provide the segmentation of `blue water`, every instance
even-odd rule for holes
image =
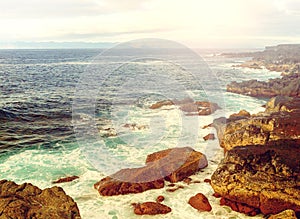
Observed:
[[[13,180],[19,183],[30,182],[43,188],[51,186],[51,181],[63,176],[72,175],[80,176],[79,180],[62,186],[77,202],[84,218],[135,218],[130,207],[124,207],[132,198],[143,200],[158,192],[128,196],[121,200],[115,197],[102,199],[93,188],[93,184],[109,173],[121,168],[142,165],[147,154],[165,148],[188,145],[208,154],[212,166],[206,174],[211,174],[218,159],[218,141],[212,141],[212,146],[202,140],[202,137],[213,130],[203,130],[199,128],[210,123],[214,118],[244,109],[254,113],[259,111],[266,100],[228,93],[225,90],[226,84],[233,80],[246,80],[255,78],[263,80],[274,77],[279,77],[279,73],[262,70],[250,70],[230,67],[239,60],[207,55],[206,51],[200,51],[204,60],[200,60],[200,71],[192,74],[184,66],[176,64],[174,60],[183,60],[195,69],[193,59],[187,59],[187,53],[176,50],[164,53],[160,51],[151,52],[165,58],[157,59],[149,56],[150,52],[145,50],[141,59],[137,59],[130,52],[118,50],[99,57],[103,51],[98,49],[75,50],[0,50],[0,178]],[[149,110],[150,104],[162,99],[182,99],[187,97],[197,100],[207,100],[216,102],[223,108],[212,115],[199,118],[186,116],[173,107],[160,110]],[[244,218],[215,204],[216,210],[203,216],[205,218],[223,218],[216,216],[224,214]],[[125,123],[143,125],[147,128],[140,130],[131,130],[123,127]],[[118,136],[104,137],[100,134],[108,128],[116,132]],[[183,209],[172,214],[169,218],[177,218],[185,214]],[[196,217],[196,213],[188,208],[186,218]],[[210,193],[211,189],[201,184],[204,190]],[[181,199],[186,195],[183,191],[177,198]],[[192,187],[187,191],[195,191],[197,187]],[[104,147],[107,156],[102,155]],[[169,205],[178,205],[175,201]],[[108,75],[101,72],[110,72]]]

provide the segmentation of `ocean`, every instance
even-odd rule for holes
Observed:
[[[191,50],[183,48],[168,49],[126,48],[117,47],[106,51],[100,49],[0,50],[0,171],[1,179],[13,180],[17,183],[29,182],[41,188],[52,187],[52,181],[62,177],[77,175],[80,179],[59,185],[77,202],[82,218],[86,219],[167,218],[177,219],[194,218],[248,218],[247,216],[233,212],[230,208],[219,205],[219,200],[212,196],[214,190],[202,180],[209,178],[222,158],[223,152],[219,146],[218,140],[204,141],[203,136],[216,131],[212,128],[202,129],[216,118],[230,115],[244,108],[252,114],[263,110],[262,105],[266,103],[266,99],[260,99],[226,92],[226,84],[234,80],[239,81],[252,79],[265,80],[271,78],[280,77],[280,73],[261,69],[244,69],[231,66],[244,62],[247,58],[226,58],[218,55],[222,50]],[[190,178],[201,181],[201,183],[188,185],[182,182],[177,183],[186,187],[173,193],[167,192],[165,188],[157,190],[152,190],[139,194],[110,197],[101,197],[93,187],[100,179],[122,168],[143,166],[147,154],[157,151],[178,146],[190,146],[207,155],[209,166]],[[167,106],[160,109],[148,109],[151,104],[161,100],[172,99],[181,100],[186,97],[198,101],[206,100],[218,103],[222,108],[209,116],[190,116],[185,114],[175,106]],[[148,216],[134,216],[132,203],[150,201],[154,201],[159,194],[165,196],[164,204],[172,208],[172,212],[166,215]],[[212,212],[199,212],[187,204],[189,198],[200,192],[207,196],[212,206]],[[263,218],[259,215],[251,218]]]

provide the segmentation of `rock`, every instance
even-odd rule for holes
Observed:
[[[180,185],[174,188],[171,188],[165,190],[168,192],[174,192],[180,189],[183,189],[185,187]]]
[[[205,141],[210,140],[214,140],[215,139],[215,135],[212,133],[210,134],[209,134],[203,137],[203,138]]]
[[[71,177],[67,177],[61,178],[57,180],[52,182],[53,183],[55,184],[58,183],[70,182],[74,180],[80,178],[77,176],[69,176]]]
[[[166,173],[165,180],[172,182],[172,183],[180,181],[189,176],[206,167],[208,163],[205,155],[200,152],[198,152],[189,147],[184,147],[180,148],[176,148],[168,149],[162,151],[156,152],[147,156],[146,163],[148,165],[158,165],[160,172]]]
[[[293,210],[287,209],[289,210],[286,210],[275,215],[271,215],[271,216],[267,218],[270,219],[297,219],[295,212]]]
[[[151,109],[157,109],[162,107],[163,106],[167,106],[174,105],[174,102],[170,100],[163,100],[165,101],[160,101],[151,105],[150,108]]]
[[[196,194],[197,195],[191,197],[188,202],[192,207],[200,211],[211,211],[212,209],[212,208],[206,196],[201,193],[200,193]]]
[[[160,203],[154,202],[144,202],[146,203],[141,203],[133,204],[134,208],[134,213],[138,215],[150,215],[165,214],[170,213],[172,209],[169,207]]]
[[[260,113],[249,117],[237,116],[232,116],[228,119],[224,118],[224,117],[214,120],[213,125],[216,129],[218,138],[221,146],[227,151],[237,146],[256,145],[265,145],[273,142],[274,141],[289,139],[300,139],[300,117],[300,98],[283,98],[277,97],[270,100],[266,105],[266,109],[264,113]]]
[[[260,145],[256,145],[240,147],[236,147],[226,152],[225,157],[219,165],[217,169],[213,174],[211,180],[211,185],[216,193],[229,200],[245,204],[254,208],[259,208],[263,214],[276,214],[289,208],[299,213],[300,209],[300,142],[289,140],[274,142],[266,146]]]
[[[273,79],[269,79],[269,81],[267,82],[252,80],[240,82],[239,83],[234,81],[227,85],[227,91],[230,92],[246,95],[256,97],[274,97],[280,95],[294,97],[300,97],[300,73],[296,73],[298,74],[293,74],[285,75],[281,78]]]
[[[165,200],[164,196],[159,196],[155,199],[157,200],[155,201],[160,203],[164,201]]]
[[[189,147],[185,147],[181,148],[174,148],[161,151],[148,155],[146,161],[146,166],[138,168],[123,169],[110,176],[103,179],[94,185],[94,188],[98,190],[101,195],[108,196],[132,193],[139,193],[151,189],[158,189],[164,187],[164,179],[173,182],[178,182],[207,166],[207,161],[205,155],[196,151]]]
[[[205,179],[204,181],[205,183],[209,183],[210,184],[211,183],[211,179]]]
[[[80,214],[77,205],[72,198],[65,193],[62,188],[58,187],[47,188],[42,190],[35,186],[29,183],[26,183],[19,185],[11,181],[1,180],[0,183],[0,212],[1,218],[13,218],[28,219],[32,218],[41,219],[47,218],[56,219],[80,219]]]
[[[146,166],[141,168],[124,169],[119,171],[111,176],[102,179],[94,185],[94,188],[98,190],[101,195],[106,196],[122,195],[132,193],[140,193],[150,189],[159,189],[164,187],[164,181],[162,176],[155,169],[155,173],[151,167]]]
[[[189,177],[188,177],[184,179],[183,178],[183,182],[189,185],[192,181],[193,180]]]
[[[129,128],[129,129],[134,131],[137,130],[143,130],[149,127],[146,125],[140,125],[133,123],[131,124],[127,123],[122,126],[125,128]]]
[[[198,101],[194,102],[192,99],[188,98],[186,98],[181,101],[177,100],[168,100],[160,101],[150,106],[150,109],[157,109],[162,107],[163,106],[176,105],[184,112],[190,113],[186,115],[209,115],[213,113],[220,108],[218,105],[218,104],[206,101]]]
[[[224,205],[228,206],[233,210],[237,212],[243,213],[248,215],[250,216],[254,216],[260,213],[260,210],[257,208],[252,207],[246,204],[233,201],[222,197],[220,201],[220,205]]]
[[[230,119],[238,117],[239,118],[247,118],[251,116],[250,113],[245,110],[241,110],[241,111],[238,112],[240,113],[235,113],[229,116],[231,117],[228,118],[232,118]]]

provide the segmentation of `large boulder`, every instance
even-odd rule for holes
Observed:
[[[151,189],[156,189],[164,187],[164,179],[173,182],[178,182],[207,166],[207,160],[204,154],[196,151],[189,147],[185,147],[181,148],[174,148],[161,151],[148,155],[146,160],[146,164],[144,167],[123,169],[110,176],[107,177],[98,182],[93,186],[97,189],[101,195],[108,196],[132,193],[139,193]]]
[[[260,209],[263,214],[276,214],[289,208],[299,213],[300,209],[300,146],[299,142],[291,140],[281,140],[265,146],[261,145],[256,145],[241,147],[236,147],[231,150],[226,152],[225,157],[219,165],[217,169],[212,176],[211,180],[211,184],[215,192],[224,198],[233,201],[245,204],[254,208]]]
[[[26,183],[19,185],[11,181],[1,180],[0,183],[0,218],[7,219],[5,218],[32,219],[30,218],[43,219],[47,218],[56,219],[80,219],[80,214],[77,205],[72,198],[65,193],[62,188],[58,187],[47,188],[42,190],[35,186],[29,183]]]
[[[224,117],[214,120],[213,125],[216,129],[220,144],[226,151],[238,146],[255,145],[262,145],[269,144],[269,142],[276,141],[282,139],[300,139],[300,98],[294,98],[274,97],[267,103],[265,112],[250,116],[245,113],[234,114],[228,119],[224,118]]]

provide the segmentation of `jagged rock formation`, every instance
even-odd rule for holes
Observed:
[[[161,151],[148,155],[146,160],[146,164],[144,167],[127,169],[123,169],[114,174],[103,179],[95,184],[94,186],[102,196],[108,196],[132,193],[139,193],[151,189],[156,189],[164,187],[164,180],[167,180],[171,182],[176,182],[180,181],[201,169],[206,167],[208,163],[206,157],[201,153],[196,151],[189,147],[185,147],[181,148],[174,148]]]
[[[80,214],[77,205],[72,198],[65,193],[62,188],[58,187],[47,188],[42,190],[35,186],[29,183],[26,183],[19,185],[11,181],[1,180],[0,183],[0,218],[7,219],[12,218],[25,219],[29,219],[33,218],[38,219],[43,219],[47,218],[56,219],[80,219]]]
[[[227,91],[230,92],[246,95],[256,97],[272,97],[280,95],[295,97],[300,97],[300,73],[296,74],[293,74],[285,75],[281,78],[271,79],[267,82],[262,81],[252,80],[240,82],[231,82],[231,83],[227,85]]]
[[[265,145],[270,143],[273,141],[288,139],[300,139],[300,98],[277,97],[273,98],[267,103],[265,112],[250,116],[245,113],[232,116],[228,119],[224,118],[224,117],[214,120],[213,125],[216,129],[220,144],[226,151],[238,146],[255,145]]]
[[[241,53],[231,53],[223,54],[224,56],[235,57],[253,57],[253,59],[244,63],[238,66],[241,66],[239,67],[260,68],[264,67],[268,69],[268,70],[281,72],[287,74],[300,73],[300,44],[280,44],[282,45],[272,46],[266,47],[264,51],[255,52]]]
[[[151,105],[150,108],[151,109],[157,109],[163,107],[163,106],[178,105],[181,111],[188,113],[188,115],[209,115],[213,113],[220,108],[218,105],[218,104],[206,101],[195,101],[195,103],[192,99],[186,98],[188,99],[178,100],[168,100],[160,101]]]
[[[225,157],[220,164],[212,176],[211,181],[211,185],[216,193],[229,200],[245,204],[254,208],[260,209],[263,214],[276,214],[289,208],[299,213],[300,209],[300,144],[294,141],[286,141],[271,145],[266,146],[260,145],[256,145],[241,147],[236,147],[226,153]]]

